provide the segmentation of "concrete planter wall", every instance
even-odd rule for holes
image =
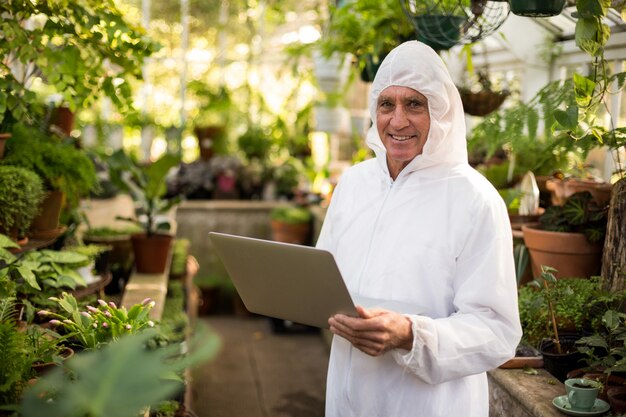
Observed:
[[[189,239],[191,243],[190,248],[190,254],[196,258],[199,264],[198,276],[217,275],[224,277],[228,276],[209,239],[208,233],[212,231],[265,239],[271,239],[270,211],[281,203],[277,202],[229,200],[190,200],[182,203],[177,209],[176,217],[177,229],[177,237]]]

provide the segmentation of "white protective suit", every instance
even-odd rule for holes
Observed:
[[[519,320],[510,223],[503,200],[489,182],[468,164],[463,109],[459,94],[439,56],[429,47],[414,40],[399,46],[388,55],[379,69],[372,86],[369,107],[374,124],[368,132],[367,142],[377,156],[345,170],[334,192],[317,245],[333,254],[352,295],[418,306],[422,314],[406,314],[412,321],[413,343],[411,351],[396,349],[378,357],[368,356],[339,336],[333,338],[327,381],[326,417],[452,417],[488,417],[488,388],[486,372],[513,357],[522,332]],[[409,87],[427,96],[431,123],[423,153],[414,158],[393,181],[389,175],[385,150],[375,125],[377,99],[382,90],[392,85]]]

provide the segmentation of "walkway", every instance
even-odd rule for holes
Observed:
[[[201,316],[197,320],[207,324],[222,337],[222,349],[216,358],[194,371],[192,387],[192,398],[193,410],[198,417],[324,417],[325,381],[329,350],[320,333],[278,334],[272,332],[269,319],[261,317],[215,316]]]

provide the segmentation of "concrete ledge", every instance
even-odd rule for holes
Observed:
[[[157,289],[149,288],[137,287],[133,289],[126,289],[123,296],[121,304],[127,309],[128,309],[134,305],[142,302],[146,298],[150,298],[156,302],[155,307],[150,310],[149,317],[154,320],[160,320],[162,316],[167,290],[166,288]]]
[[[564,416],[552,404],[552,400],[557,396],[566,394],[564,385],[543,369],[537,369],[537,375],[530,375],[519,369],[496,369],[488,372],[488,376],[490,395],[490,417],[560,417]]]

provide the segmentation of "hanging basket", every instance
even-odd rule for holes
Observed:
[[[465,113],[474,116],[485,116],[499,108],[509,94],[507,91],[495,92],[488,90],[484,90],[477,92],[473,92],[466,90],[459,90]]]
[[[444,15],[422,15],[413,17],[415,27],[418,28],[418,40],[428,45],[436,51],[447,50],[459,43],[461,35],[461,28],[467,20],[464,16]]]
[[[516,15],[520,16],[537,18],[535,17],[545,17],[556,16],[560,14],[565,6],[567,0],[510,0],[511,12]]]

